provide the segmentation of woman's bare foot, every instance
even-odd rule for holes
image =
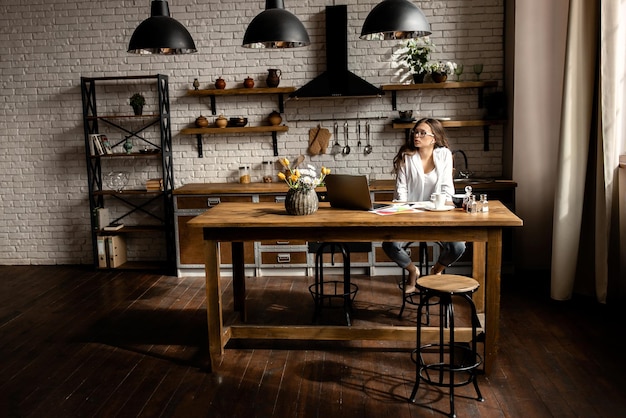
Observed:
[[[409,273],[407,281],[404,292],[406,294],[411,294],[416,292],[416,282],[420,275],[418,267],[411,263],[407,268],[408,273]]]
[[[445,266],[442,265],[438,263],[437,263],[431,268],[430,273],[430,275],[441,275],[444,270],[445,270]]]

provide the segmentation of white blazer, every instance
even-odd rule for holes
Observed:
[[[430,195],[436,191],[440,191],[448,195],[448,200],[451,200],[451,196],[455,193],[453,178],[453,160],[451,151],[445,147],[440,147],[433,150],[433,155],[437,180],[435,188],[431,190],[425,190],[425,175],[419,153],[412,155],[406,155],[404,158],[404,164],[397,173],[395,195],[393,199],[397,201],[408,202],[426,201],[430,200]]]

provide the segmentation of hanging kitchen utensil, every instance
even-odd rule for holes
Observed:
[[[373,149],[370,142],[370,125],[368,120],[366,123],[366,136],[367,144],[364,151],[365,151],[366,154],[370,154],[371,153]]]
[[[357,144],[358,150],[360,153],[361,147],[361,127],[360,120],[357,120],[357,136],[358,140]]]
[[[343,155],[348,155],[350,152],[350,147],[348,144],[348,123],[347,120],[344,124],[344,135],[345,145],[342,151]]]
[[[305,159],[305,156],[301,154],[296,158],[294,164],[293,162],[292,170],[294,170],[300,166]]]
[[[321,130],[321,126],[319,125],[315,128],[311,128],[309,132],[309,142],[308,153],[311,155],[319,155],[321,152],[321,146],[317,141],[319,135]]]
[[[338,124],[336,121],[334,124],[333,131],[333,135],[335,139],[335,141],[331,150],[331,154],[335,155],[340,153],[342,152],[342,148],[338,141],[339,129]]]

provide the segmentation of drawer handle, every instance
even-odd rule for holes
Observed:
[[[280,263],[289,263],[291,258],[289,253],[285,253],[281,254],[278,254],[277,257],[277,262]]]
[[[290,241],[276,241],[276,244],[279,245],[289,245]]]
[[[210,196],[207,200],[207,206],[210,207],[218,205],[220,202],[221,204],[221,199],[218,197],[213,197],[212,199]]]
[[[275,199],[275,203],[284,203],[286,199],[286,196],[276,196]]]

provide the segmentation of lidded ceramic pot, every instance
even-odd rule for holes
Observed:
[[[220,128],[224,128],[227,126],[228,122],[228,120],[222,115],[220,115],[217,119],[216,117],[215,123],[216,127]]]
[[[225,80],[220,77],[215,81],[215,87],[218,89],[223,89],[226,87],[226,83]]]
[[[195,125],[200,128],[205,128],[209,126],[209,122],[207,118],[201,115],[195,120]]]
[[[254,79],[250,78],[252,77],[247,77],[244,81],[243,85],[244,85],[245,88],[253,88],[254,86]]]

